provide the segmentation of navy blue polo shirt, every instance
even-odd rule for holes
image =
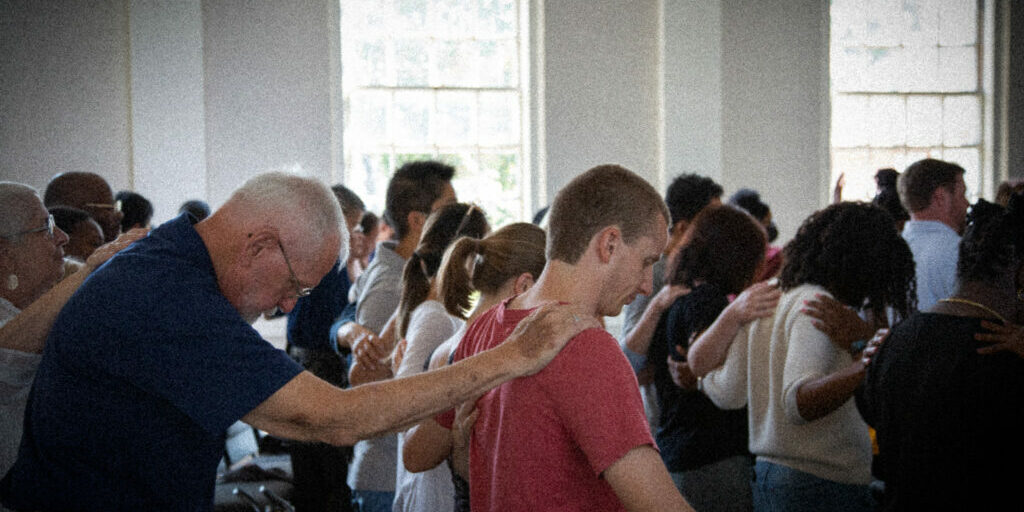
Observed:
[[[186,214],[160,226],[94,272],[62,309],[49,336],[27,408],[24,435],[16,464],[0,484],[0,495],[7,507],[36,510],[212,510],[216,468],[223,453],[226,429],[300,373],[302,368],[259,336],[220,292],[209,253]]]

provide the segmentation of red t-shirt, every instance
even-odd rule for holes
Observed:
[[[614,338],[603,329],[588,329],[575,337],[549,365],[535,375],[512,380],[485,394],[477,403],[480,414],[475,424],[470,447],[470,497],[473,511],[541,510],[618,511],[624,509],[611,487],[601,476],[602,472],[632,449],[642,445],[655,446],[646,419],[635,375]],[[467,331],[454,356],[456,361],[501,344],[515,327],[532,310],[509,310],[505,301],[482,315]],[[450,428],[453,413],[438,416],[439,423]]]

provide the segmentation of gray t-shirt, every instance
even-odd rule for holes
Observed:
[[[356,305],[355,322],[379,334],[396,309],[401,296],[401,277],[406,260],[393,251],[397,243],[391,241],[378,243],[374,258],[354,284]],[[397,438],[394,434],[357,442],[353,449],[353,458],[349,468],[347,483],[354,490],[393,492],[395,487],[397,456]]]

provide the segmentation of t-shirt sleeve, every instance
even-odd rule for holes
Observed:
[[[644,411],[636,378],[616,342],[607,332],[599,329],[590,329],[575,337],[566,347],[542,372],[548,373],[545,391],[554,409],[584,454],[595,474],[599,475],[634,448],[643,445],[654,445]]]

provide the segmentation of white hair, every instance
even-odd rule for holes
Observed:
[[[35,210],[31,206],[43,204],[35,188],[20,183],[5,181],[0,181],[0,236],[5,236],[24,230]]]
[[[325,240],[330,233],[341,237],[341,253],[343,260],[347,255],[349,243],[347,230],[342,211],[334,194],[327,185],[315,178],[282,172],[271,172],[258,175],[248,180],[233,193],[229,201],[241,204],[255,212],[260,212],[268,217],[299,226],[311,240]]]

